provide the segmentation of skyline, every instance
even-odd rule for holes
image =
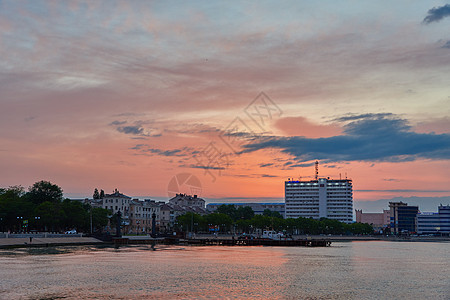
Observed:
[[[444,1],[416,2],[331,2],[244,2],[212,3],[197,1],[182,5],[176,2],[63,2],[32,1],[26,2],[0,1],[0,85],[0,181],[2,186],[19,185],[27,187],[39,180],[48,180],[62,187],[66,195],[73,197],[90,196],[96,187],[108,193],[116,188],[128,195],[168,199],[168,186],[173,177],[184,173],[196,175],[201,184],[201,197],[207,199],[251,199],[284,198],[284,181],[290,178],[313,179],[314,161],[319,160],[319,176],[353,178],[355,202],[404,197],[449,198],[450,156],[450,5]]]

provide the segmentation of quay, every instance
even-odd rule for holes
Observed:
[[[331,241],[322,239],[320,240],[305,239],[299,240],[287,240],[257,239],[187,239],[185,242],[190,245],[207,245],[230,246],[274,246],[293,247],[297,246],[310,247],[326,247],[331,245]]]
[[[121,237],[123,238],[113,238],[113,243],[116,245],[150,244],[178,244],[204,246],[271,246],[294,247],[327,247],[331,245],[331,241],[323,239],[311,239],[289,240],[255,239],[241,239],[219,238],[202,238],[180,239],[172,238],[150,239],[132,239]]]

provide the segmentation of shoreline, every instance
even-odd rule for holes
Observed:
[[[30,244],[29,237],[25,238],[0,238],[0,249],[28,248],[35,247],[77,246],[86,245],[114,245],[114,243],[102,241],[92,237],[70,237],[38,238],[34,238]],[[312,241],[322,240],[329,241],[333,243],[338,242],[362,242],[375,241],[398,242],[450,242],[450,237],[431,237],[427,236],[421,237],[402,237],[370,236],[326,236],[316,235],[310,236],[303,235],[299,236],[294,236],[294,240],[314,240]],[[140,241],[143,243],[142,244],[156,242],[159,240],[150,237],[142,236],[133,236],[131,240]],[[214,239],[214,236],[204,234],[206,235],[198,235],[195,239]],[[232,239],[233,235],[219,235],[218,239]],[[132,243],[135,244],[140,244],[142,243]]]

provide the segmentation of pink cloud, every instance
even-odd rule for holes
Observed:
[[[323,125],[315,123],[310,121],[304,117],[286,117],[278,120],[275,124],[276,127],[281,130],[287,135],[292,136],[301,136],[313,138],[324,137],[329,137],[338,135],[342,133],[342,128],[335,124]]]

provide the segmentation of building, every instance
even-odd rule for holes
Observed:
[[[392,234],[409,233],[413,233],[417,232],[416,219],[417,221],[417,215],[419,211],[417,206],[408,206],[407,203],[399,202],[389,202],[390,214],[390,225]]]
[[[156,231],[158,231],[160,224],[160,208],[164,202],[157,202],[154,200],[149,199],[141,200],[133,199],[130,204],[129,217],[130,223],[128,229],[128,233],[143,233],[145,234],[150,233],[154,234],[156,232],[152,232],[153,214],[155,219],[155,227]]]
[[[102,208],[110,210],[112,214],[114,214],[120,211],[121,211],[122,215],[128,214],[129,209],[132,198],[121,193],[116,189],[115,190],[112,194],[105,194],[104,198],[100,200],[102,200]]]
[[[450,234],[450,207],[448,204],[447,206],[439,205],[437,213],[419,213],[417,216],[417,233],[420,234],[446,234],[446,235]]]
[[[373,227],[375,231],[379,231],[383,230],[388,227],[389,227],[390,223],[390,210],[385,210],[384,209],[382,213],[363,213],[362,210],[355,210],[356,216],[356,222],[358,223],[362,223],[369,224]]]
[[[219,206],[224,205],[233,205],[236,207],[247,207],[245,206],[251,207],[255,214],[258,215],[262,215],[265,209],[266,210],[267,209],[271,211],[280,213],[284,218],[285,212],[285,204],[283,203],[210,203],[206,205],[206,207],[207,211],[211,213],[215,212]]]
[[[184,194],[176,194],[176,196],[172,198],[166,203],[160,204],[160,217],[159,221],[160,227],[160,231],[164,232],[168,232],[172,230],[176,222],[177,217],[186,213],[190,212],[202,215],[208,214],[205,207],[205,200],[194,195],[193,196]]]
[[[304,181],[299,181],[291,180],[285,181],[285,218],[297,218],[299,217],[316,219],[325,218],[336,220],[347,223],[353,222],[353,203],[352,180],[348,179],[340,179],[338,180],[326,178],[317,178],[316,180]]]
[[[172,198],[168,201],[169,204],[178,205],[185,208],[191,207],[192,208],[194,207],[199,208],[206,213],[205,209],[205,205],[206,201],[201,198],[197,197],[197,195],[193,195],[193,196],[180,193],[181,194],[176,194],[176,196]]]

